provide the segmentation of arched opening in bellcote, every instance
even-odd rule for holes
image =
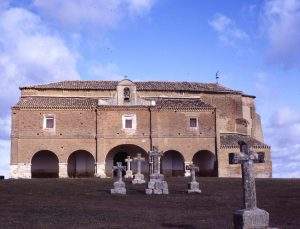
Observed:
[[[117,97],[118,105],[134,105],[136,102],[136,97],[137,99],[136,92],[136,87],[135,83],[128,79],[124,79],[120,81],[117,86]]]

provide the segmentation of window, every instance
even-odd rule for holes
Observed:
[[[259,163],[264,163],[265,161],[265,153],[263,152],[259,152],[258,154],[257,152],[258,158],[256,162]]]
[[[50,130],[55,128],[55,119],[53,115],[46,115],[45,117],[44,115],[43,128],[44,129],[48,129]]]
[[[189,124],[191,128],[197,128],[198,127],[197,118],[190,118],[190,124]]]
[[[125,119],[125,128],[128,129],[132,129],[132,119]]]
[[[229,159],[229,164],[235,164],[234,160],[235,156],[235,153],[229,153],[228,157]]]
[[[122,128],[125,130],[135,130],[136,128],[136,115],[134,114],[130,115],[132,114],[128,115],[123,115],[122,118]]]

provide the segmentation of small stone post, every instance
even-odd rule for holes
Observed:
[[[152,174],[150,174],[150,180],[148,183],[148,188],[144,191],[146,191],[146,194],[169,194],[168,185],[166,181],[164,179],[164,175],[162,174],[160,174],[160,158],[162,154],[163,153],[158,152],[157,148],[153,148],[153,150],[151,151],[149,151],[149,161]]]
[[[124,165],[123,167],[121,162],[117,162],[117,166],[113,166],[113,171],[116,170],[117,170],[117,175],[118,179],[115,183],[114,181],[114,187],[115,188],[111,189],[111,194],[126,194],[126,191],[125,184],[122,179],[122,173],[123,169],[125,172],[126,167]]]
[[[141,165],[144,160],[145,162],[145,158],[141,157],[141,153],[138,153],[136,158],[134,158],[134,161],[138,162],[137,163],[137,172],[134,176],[134,179],[132,181],[133,184],[140,184],[145,183],[144,176],[141,172]]]
[[[242,170],[243,189],[243,193],[244,209],[238,210],[234,213],[234,225],[235,229],[254,228],[267,228],[269,225],[269,213],[264,210],[257,208],[256,196],[255,179],[255,175],[253,166],[254,160],[257,160],[257,154],[250,151],[248,145],[244,142],[239,142],[241,155],[235,154],[233,162],[237,164],[241,164]]]
[[[127,162],[127,167],[126,171],[125,178],[133,178],[133,174],[131,168],[131,163],[133,160],[129,157],[131,156],[127,156],[127,158],[125,160],[126,164]]]
[[[191,176],[191,182],[189,182],[188,187],[188,193],[201,193],[201,190],[199,188],[199,184],[196,180],[196,171],[199,171],[199,167],[198,167],[193,164],[191,164],[187,166],[187,169],[190,170]]]

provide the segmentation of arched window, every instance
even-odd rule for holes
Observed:
[[[130,90],[127,86],[125,89],[124,87],[124,93],[123,91],[124,95],[122,96],[124,96],[124,100],[125,102],[129,102],[130,100]]]

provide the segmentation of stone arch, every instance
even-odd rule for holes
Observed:
[[[203,176],[208,177],[217,176],[216,159],[215,155],[210,151],[206,150],[200,150],[194,155],[192,161],[195,165],[199,167],[199,171],[195,174],[198,176]]]
[[[124,144],[113,147],[108,153],[105,160],[105,171],[106,175],[110,177],[113,176],[112,169],[113,165],[116,165],[116,162],[122,162],[122,165],[126,166],[125,160],[127,156],[131,156],[131,158],[132,158],[136,157],[138,153],[141,153],[143,158],[145,158],[145,162],[143,163],[142,164],[142,173],[144,174],[148,174],[149,172],[148,159],[148,155],[146,151],[141,147],[133,144]],[[131,167],[134,172],[136,171],[137,167],[135,162],[133,162]]]
[[[58,167],[59,160],[56,154],[51,151],[47,150],[40,150],[34,154],[31,160],[31,177],[34,178],[58,178],[59,170],[59,165]]]
[[[164,175],[169,176],[184,176],[185,171],[184,164],[184,159],[183,155],[179,152],[175,150],[167,150],[169,151],[165,151],[161,159],[161,170]]]
[[[95,173],[95,160],[92,154],[89,152],[85,150],[78,150],[76,151],[75,151],[69,156],[67,164],[68,164],[67,168],[69,177],[93,177]]]

